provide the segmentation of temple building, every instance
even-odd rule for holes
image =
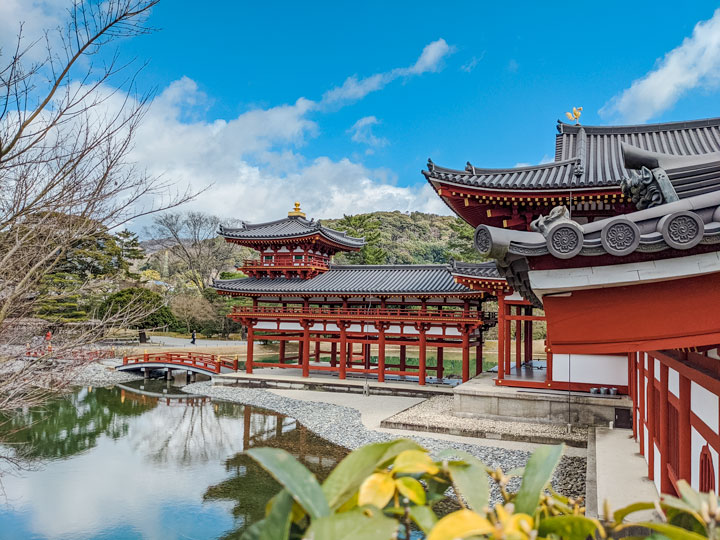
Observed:
[[[307,220],[298,203],[285,219],[260,224],[244,224],[238,228],[220,228],[220,234],[226,241],[258,250],[260,258],[246,261],[238,268],[250,277],[231,280],[215,280],[214,287],[222,294],[252,298],[252,306],[237,306],[229,316],[248,328],[246,372],[251,373],[254,367],[301,368],[304,377],[312,371],[336,373],[341,380],[349,374],[371,375],[382,383],[387,377],[415,380],[421,385],[431,382],[452,382],[446,380],[444,350],[453,348],[461,351],[461,380],[465,381],[482,370],[482,332],[495,324],[495,314],[483,311],[483,302],[491,296],[487,292],[466,287],[454,279],[451,265],[333,265],[332,256],[341,251],[358,251],[365,241],[323,226],[320,222]],[[259,337],[279,342],[279,362],[261,362],[254,357],[254,341]],[[486,282],[502,288],[505,283],[491,261],[472,271],[482,273]],[[287,342],[298,342],[298,354],[289,354]],[[411,362],[407,355],[409,345],[419,356]],[[386,362],[386,352],[391,347],[398,353]]]
[[[632,211],[604,217],[578,212],[576,200],[530,222],[529,230],[510,230],[487,223],[478,225],[475,238],[476,249],[496,260],[498,269],[515,291],[531,304],[544,309],[547,322],[547,343],[555,358],[562,354],[570,356],[572,369],[588,373],[624,375],[632,402],[634,435],[648,466],[648,475],[661,493],[676,493],[677,482],[682,478],[701,491],[718,491],[720,467],[720,315],[713,307],[720,296],[720,118],[694,122],[605,129],[623,134],[605,154],[619,160],[624,174],[615,189],[633,206]],[[614,170],[601,168],[605,178],[611,178]],[[584,128],[587,136],[601,128]]]

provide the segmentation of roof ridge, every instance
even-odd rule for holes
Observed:
[[[332,264],[328,267],[333,270],[367,270],[390,269],[449,269],[451,265],[445,264],[393,264],[371,265],[366,265],[362,264],[356,265],[338,265]]]
[[[472,167],[472,170],[462,170],[452,169],[435,165],[431,170],[423,170],[422,173],[426,175],[436,172],[447,173],[452,173],[466,175],[472,175],[477,176],[484,173],[495,174],[506,171],[513,171],[538,170],[546,168],[550,168],[575,164],[581,159],[578,157],[573,157],[565,160],[557,161],[551,161],[539,164],[516,167],[486,168]]]
[[[589,135],[594,132],[603,133],[609,132],[620,133],[624,133],[683,129],[710,126],[720,126],[720,117],[711,117],[702,119],[677,121],[647,124],[609,125],[595,125],[573,124],[566,123],[561,120],[557,120],[557,129],[560,134],[567,133],[577,133],[582,127]]]

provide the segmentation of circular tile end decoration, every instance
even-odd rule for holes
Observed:
[[[662,218],[658,224],[658,228],[667,244],[672,248],[685,250],[694,247],[702,240],[704,231],[704,224],[701,218],[695,213],[688,211],[681,211]]]
[[[583,233],[581,228],[576,222],[562,222],[552,227],[548,233],[546,239],[548,249],[553,256],[563,259],[568,259],[574,257],[581,251],[583,243]]]
[[[604,249],[613,256],[625,256],[635,251],[639,245],[641,236],[638,226],[633,222],[625,218],[614,219],[604,227],[601,232],[601,242]]]

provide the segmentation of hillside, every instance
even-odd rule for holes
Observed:
[[[472,244],[474,229],[456,216],[442,216],[420,212],[404,213],[395,210],[394,212],[375,212],[352,217],[364,217],[365,221],[372,224],[372,231],[355,230],[347,225],[347,218],[321,220],[323,224],[329,227],[347,231],[348,234],[364,236],[372,240],[376,235],[376,244],[386,255],[379,261],[391,264],[417,264],[444,263],[453,258],[466,261],[479,261],[483,260]],[[335,259],[337,263],[358,262],[352,255],[339,254]]]

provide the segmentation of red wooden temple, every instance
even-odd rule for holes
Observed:
[[[312,371],[336,373],[341,380],[350,374],[370,374],[382,382],[388,377],[416,380],[421,386],[428,382],[447,382],[444,350],[451,349],[461,350],[461,380],[465,381],[482,370],[482,332],[495,324],[495,314],[483,310],[483,303],[491,296],[485,291],[465,286],[455,281],[450,265],[333,265],[330,260],[336,252],[359,250],[365,244],[363,239],[353,238],[313,220],[307,220],[298,205],[285,219],[260,224],[245,224],[235,229],[221,228],[220,233],[227,241],[259,250],[259,259],[244,262],[241,269],[251,277],[233,280],[217,280],[214,285],[219,293],[252,298],[252,306],[236,307],[229,316],[248,327],[246,371],[252,373],[254,367],[301,368],[304,377]],[[255,358],[254,341],[259,338],[280,342],[278,362],[265,362]],[[501,289],[505,284],[492,262],[472,268],[475,275]],[[287,342],[298,342],[297,354],[290,354]],[[408,359],[408,347],[417,352],[417,358]],[[385,352],[391,348],[396,352],[390,360]]]
[[[556,358],[561,354],[569,356],[568,366],[584,374],[623,373],[633,405],[633,433],[648,464],[648,474],[662,493],[677,493],[677,482],[682,478],[701,491],[717,491],[720,484],[720,313],[713,308],[720,295],[720,118],[692,122],[608,129],[634,134],[649,133],[645,138],[622,137],[614,154],[626,171],[619,189],[635,208],[632,212],[596,220],[559,206],[530,223],[530,230],[509,230],[483,224],[476,229],[476,248],[497,260],[498,269],[528,302],[546,311],[548,345]]]

